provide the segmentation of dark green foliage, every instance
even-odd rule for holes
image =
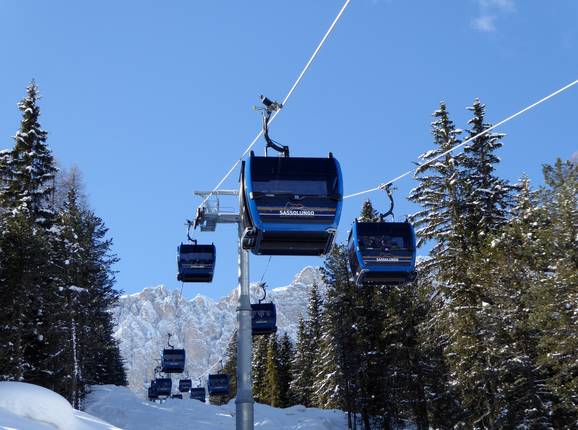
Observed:
[[[225,356],[225,363],[223,368],[223,372],[229,375],[229,395],[224,397],[224,402],[226,403],[236,396],[237,388],[237,348],[238,336],[237,331],[235,331],[229,342]]]
[[[322,328],[321,317],[322,313],[323,301],[317,285],[314,285],[310,292],[308,310],[308,319],[299,321],[298,337],[295,349],[295,357],[292,364],[294,378],[291,384],[291,389],[292,395],[297,403],[309,407],[315,404],[314,386],[313,386],[316,375],[320,372],[319,362],[316,358],[317,354],[321,345]]]
[[[260,403],[267,403],[269,399],[266,374],[267,374],[267,362],[268,340],[269,336],[257,336],[253,338],[253,358],[252,365],[253,387],[253,396],[255,400]]]
[[[295,347],[295,355],[292,363],[293,373],[293,379],[290,385],[292,396],[295,400],[296,404],[301,404],[305,406],[310,406],[312,398],[312,385],[313,377],[312,362],[313,358],[311,354],[307,327],[304,320],[300,319],[299,323],[296,346]]]
[[[450,153],[444,155],[434,162],[434,158],[453,148],[461,142],[458,137],[462,131],[456,129],[449,117],[445,102],[441,102],[439,110],[434,112],[435,120],[432,124],[432,132],[436,148],[427,152],[419,157],[422,164],[416,177],[418,184],[408,198],[423,208],[410,218],[417,229],[418,247],[430,240],[434,240],[435,244],[431,254],[437,258],[432,263],[444,258],[451,252],[450,248],[454,241],[454,237],[464,229],[459,227],[463,210],[461,191],[459,187],[461,157],[455,157]]]
[[[554,407],[554,422],[556,427],[568,426],[578,421],[578,316],[577,311],[578,305],[578,163],[570,161],[563,162],[559,158],[553,166],[547,165],[543,168],[546,186],[540,193],[541,200],[547,215],[548,223],[537,239],[545,253],[540,280],[540,287],[532,289],[539,306],[531,316],[542,333],[538,346],[538,361],[547,371],[546,385],[555,398]]]
[[[290,389],[290,384],[292,376],[292,360],[294,353],[293,345],[287,333],[285,333],[280,340],[278,358],[279,397],[281,407],[291,406],[294,404]]]
[[[48,296],[45,289],[49,287],[45,274],[47,273],[46,262],[50,252],[47,236],[23,213],[17,213],[13,216],[2,218],[0,236],[0,303],[2,315],[0,337],[0,378],[4,380],[15,380],[19,381],[36,380],[41,376],[47,354],[46,347],[46,328],[43,323],[46,316],[44,299]],[[52,310],[58,309],[58,306],[50,306]]]
[[[265,366],[265,376],[264,381],[265,389],[266,403],[274,407],[278,407],[282,406],[281,399],[281,391],[279,373],[279,357],[278,340],[276,334],[270,334],[267,346],[267,352]]]
[[[464,203],[467,212],[466,221],[469,246],[479,248],[487,235],[494,232],[506,223],[508,210],[511,202],[510,198],[511,186],[505,181],[496,177],[494,171],[499,159],[494,152],[502,146],[501,139],[506,135],[499,133],[493,133],[489,132],[472,140],[469,144],[465,145],[463,161],[464,165],[463,186]],[[477,98],[471,107],[467,107],[474,115],[468,122],[471,128],[467,131],[469,139],[477,136],[492,126],[485,122],[485,107]]]
[[[54,180],[57,170],[52,156],[46,144],[47,134],[41,127],[38,121],[40,110],[37,103],[39,99],[38,88],[33,80],[27,88],[27,95],[18,103],[18,107],[22,114],[22,121],[19,129],[14,137],[15,145],[10,153],[5,154],[1,173],[3,186],[0,192],[0,204],[5,211],[15,209],[31,216],[34,221],[43,224],[48,223],[53,213],[50,207],[52,196],[54,192]]]
[[[367,199],[363,204],[361,214],[357,219],[361,222],[379,222],[380,220],[379,214],[373,207],[371,200]]]

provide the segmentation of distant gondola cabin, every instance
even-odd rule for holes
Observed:
[[[206,398],[206,391],[204,387],[197,387],[195,388],[191,388],[190,393],[190,398],[195,400],[199,400],[200,401],[205,402]]]
[[[214,244],[193,244],[182,244],[177,247],[177,266],[178,270],[177,279],[179,281],[188,283],[193,282],[212,282],[215,267],[216,257],[216,248]]]
[[[187,392],[191,389],[192,385],[192,383],[191,379],[181,379],[180,381],[179,379],[179,384],[178,388],[180,392]]]
[[[162,372],[167,373],[183,373],[185,366],[185,359],[186,355],[184,349],[164,348],[161,360],[161,364]]]
[[[410,281],[415,278],[416,243],[413,226],[407,222],[360,222],[356,220],[353,225],[348,240],[348,249],[350,266],[353,277],[358,286],[377,285],[398,285]]]
[[[274,303],[259,303],[255,304],[251,304],[252,312],[252,335],[266,335],[274,333],[277,331],[276,320],[276,308]]]
[[[172,387],[172,382],[171,378],[156,378],[153,382],[153,386],[158,396],[162,396],[167,397],[171,395]]]
[[[208,389],[209,395],[229,395],[229,375],[225,374],[210,374],[208,377]]]

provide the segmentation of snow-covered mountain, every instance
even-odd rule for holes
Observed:
[[[223,355],[236,326],[236,310],[238,299],[238,289],[233,289],[229,295],[216,301],[210,298],[200,295],[188,301],[183,298],[178,290],[170,291],[162,285],[148,288],[139,293],[121,296],[118,307],[113,311],[117,323],[115,337],[120,340],[120,350],[125,359],[130,389],[140,393],[144,393],[144,383],[149,381],[153,376],[153,368],[159,364],[160,353],[167,341],[167,332],[172,334],[171,343],[176,347],[185,347],[187,356],[186,370],[191,378],[196,379],[220,368],[219,361]],[[324,289],[319,268],[305,267],[288,286],[268,289],[267,301],[272,300],[277,306],[277,324],[280,334],[286,332],[295,340],[299,318],[306,315],[309,292],[314,283]],[[252,285],[253,303],[262,292]]]

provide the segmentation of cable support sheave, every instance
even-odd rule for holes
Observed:
[[[506,118],[481,132],[469,138],[457,145],[447,150],[428,161],[420,165],[415,169],[409,170],[390,180],[370,189],[350,194],[343,197],[345,199],[354,197],[376,191],[381,190],[414,172],[416,173],[446,155],[474,140],[486,134],[496,128],[506,123],[520,115],[530,110],[544,102],[556,96],[577,84],[578,84],[578,79],[572,82],[559,89]]]
[[[344,4],[312,54],[306,64],[286,95],[281,104],[284,107],[314,60],[317,56],[320,50],[338,22],[349,4],[351,0],[346,0]],[[225,175],[205,198],[199,206],[203,206],[213,194],[227,179],[239,164],[243,158],[252,148],[263,134],[263,130],[261,130],[251,142],[241,155]],[[281,110],[276,110],[269,120],[269,124],[274,121],[280,111]]]

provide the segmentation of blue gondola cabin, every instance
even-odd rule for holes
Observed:
[[[357,286],[378,285],[399,285],[415,279],[415,269],[416,247],[414,230],[412,224],[405,222],[360,222],[356,220],[349,235],[348,248],[350,267],[355,282]]]
[[[190,398],[195,400],[199,400],[200,401],[205,402],[206,398],[206,391],[204,387],[197,387],[195,388],[191,388],[190,394]]]
[[[243,162],[241,177],[241,214],[244,231],[242,243],[243,247],[258,255],[325,255],[331,248],[341,215],[343,187],[341,170],[338,161],[331,156],[325,158],[271,157],[261,157],[252,155]]]
[[[184,371],[186,354],[184,349],[179,349],[165,348],[163,352],[161,360],[161,364],[162,372],[167,373],[181,373]]]
[[[276,319],[276,308],[274,303],[258,303],[256,304],[251,304],[252,312],[252,335],[268,335],[277,332]]]
[[[209,395],[229,395],[229,376],[226,374],[210,374],[208,377],[208,389]]]
[[[171,378],[156,378],[153,382],[152,386],[156,391],[157,395],[160,396],[167,397],[171,395],[172,387],[172,382]]]
[[[177,249],[177,265],[178,269],[177,280],[183,282],[212,282],[215,267],[216,257],[216,248],[214,244],[180,244]]]
[[[179,381],[179,387],[178,385],[179,392],[189,392],[192,386],[192,382],[191,379],[182,379],[180,380]]]

